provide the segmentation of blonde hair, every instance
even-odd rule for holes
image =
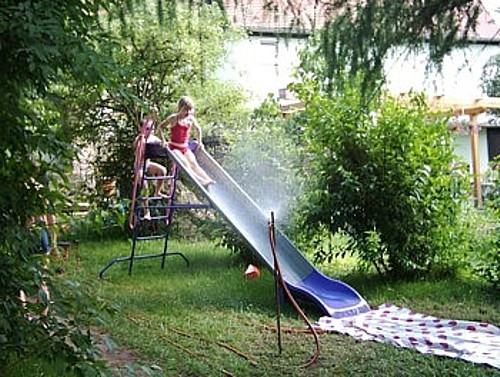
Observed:
[[[194,103],[192,99],[188,96],[184,96],[180,98],[178,102],[178,109],[180,109],[184,107],[186,107],[191,110],[192,109],[194,109]]]

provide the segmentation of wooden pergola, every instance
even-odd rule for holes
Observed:
[[[463,100],[442,96],[436,96],[428,98],[429,106],[434,109],[447,110],[451,111],[455,115],[469,115],[471,126],[469,131],[471,147],[471,156],[473,177],[474,197],[478,206],[482,205],[482,197],[480,175],[480,164],[478,140],[479,129],[478,118],[479,114],[486,112],[491,109],[500,109],[500,98],[496,97],[492,97],[480,98],[472,100]]]

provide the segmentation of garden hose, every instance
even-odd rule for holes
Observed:
[[[275,277],[278,281],[281,286],[292,304],[294,308],[307,325],[313,335],[315,340],[316,350],[314,354],[309,361],[304,364],[299,367],[301,368],[306,368],[310,366],[316,362],[319,356],[320,352],[320,347],[318,335],[314,327],[305,314],[301,309],[293,297],[286,284],[283,278],[279,265],[276,248],[275,229],[274,218],[274,214],[275,213],[271,212],[271,219],[269,223],[268,230],[270,243],[275,265]],[[278,333],[280,332],[280,328],[278,325]],[[281,342],[280,345],[281,348]]]

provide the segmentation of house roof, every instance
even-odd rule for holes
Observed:
[[[314,30],[320,29],[325,23],[328,17],[328,6],[324,1],[315,0],[224,0],[223,3],[229,18],[232,23],[254,32],[286,32],[309,33]]]
[[[283,33],[308,34],[323,27],[331,15],[328,2],[319,0],[223,0],[222,2],[231,22],[252,32],[265,33]],[[500,7],[497,0],[480,0],[482,5],[482,11],[479,17],[476,31],[469,34],[469,39],[476,42],[500,43]]]

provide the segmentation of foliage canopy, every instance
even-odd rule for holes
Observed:
[[[217,6],[204,5],[191,11],[179,6],[176,11],[176,18],[164,19],[161,27],[156,21],[156,15],[146,7],[137,7],[133,17],[125,17],[127,27],[118,28],[115,24],[110,25],[111,39],[100,42],[98,48],[115,63],[116,71],[108,73],[106,85],[88,85],[83,87],[77,82],[67,99],[70,104],[74,128],[82,145],[93,145],[96,149],[95,161],[96,175],[101,179],[115,180],[121,197],[129,198],[134,157],[132,143],[137,134],[140,120],[146,114],[155,114],[159,121],[176,110],[176,102],[182,95],[190,94],[198,105],[197,94],[205,95],[210,90],[210,105],[219,110],[218,119],[230,114],[240,104],[243,97],[236,92],[235,88],[218,83],[212,75],[225,51],[225,42],[234,36]],[[213,120],[209,113],[208,101],[201,101],[197,109],[197,116],[201,122]]]
[[[103,85],[107,83],[107,75],[117,67],[97,47],[104,40],[110,39],[108,33],[104,30],[101,16],[109,15],[110,19],[129,10],[118,1],[88,1],[80,0],[50,1],[46,0],[32,1],[4,0],[0,9],[0,51],[2,58],[0,65],[0,116],[3,122],[0,133],[0,178],[3,182],[0,188],[0,284],[2,288],[0,298],[0,372],[15,367],[20,357],[60,358],[79,374],[90,373],[96,357],[88,332],[82,327],[82,319],[96,316],[90,298],[82,287],[54,276],[53,268],[39,257],[32,255],[33,248],[37,248],[37,229],[26,229],[26,222],[29,218],[58,210],[66,204],[63,190],[68,181],[68,173],[75,154],[71,144],[73,133],[69,126],[64,91],[69,82],[77,82],[81,85]],[[21,289],[29,296],[38,297],[40,303],[23,306],[18,298]],[[44,290],[45,284],[49,288],[53,302],[49,302]],[[47,316],[40,315],[47,305],[51,308]]]
[[[84,292],[69,282],[63,291],[54,286],[53,270],[32,254],[35,229],[28,231],[25,225],[28,218],[57,210],[64,199],[60,192],[66,181],[69,164],[74,155],[65,131],[59,100],[50,93],[52,85],[63,80],[66,75],[83,80],[99,80],[100,55],[94,50],[94,42],[100,38],[97,12],[114,4],[110,2],[69,0],[65,1],[8,1],[3,2],[0,11],[0,51],[3,59],[0,65],[0,114],[3,124],[0,137],[0,178],[3,182],[0,188],[0,262],[2,269],[0,276],[1,295],[0,300],[0,370],[14,367],[18,357],[62,358],[73,368],[80,372],[92,364],[95,356],[88,335],[81,327],[82,320],[91,310]],[[18,298],[21,289],[28,295],[38,297],[41,303],[24,308]],[[49,286],[55,304],[51,304],[44,293],[43,285]],[[46,317],[41,315],[42,309],[49,304],[51,309]],[[67,321],[68,313],[81,313],[71,321]],[[73,346],[68,345],[71,337]]]
[[[430,64],[440,67],[444,56],[455,47],[464,45],[470,32],[474,30],[481,7],[479,2],[472,0],[432,0],[428,1],[412,0],[372,0],[348,2],[341,0],[334,0],[329,4],[331,19],[315,40],[314,54],[317,59],[308,59],[306,71],[316,71],[329,86],[342,86],[347,78],[351,79],[362,74],[363,78],[361,89],[366,98],[370,98],[384,79],[384,61],[391,49],[401,45],[407,52],[428,50]]]

